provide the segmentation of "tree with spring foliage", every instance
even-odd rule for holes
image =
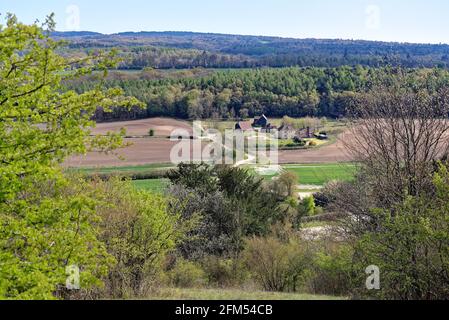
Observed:
[[[89,130],[95,124],[91,119],[98,106],[104,108],[141,106],[136,99],[123,97],[120,89],[101,90],[100,86],[82,94],[62,90],[62,82],[84,75],[105,71],[117,63],[114,52],[99,52],[77,59],[65,58],[56,52],[64,44],[50,39],[49,34],[54,28],[53,16],[49,16],[43,25],[27,25],[20,23],[14,15],[8,14],[5,25],[0,25],[0,298],[13,299],[53,299],[58,288],[66,283],[66,266],[77,265],[80,270],[80,283],[82,287],[98,284],[100,276],[105,273],[111,259],[98,239],[95,225],[98,220],[95,211],[96,205],[95,196],[86,192],[81,182],[74,186],[64,176],[59,166],[67,156],[92,150],[110,152],[120,146],[123,137],[119,134],[110,134],[105,137],[92,137]]]

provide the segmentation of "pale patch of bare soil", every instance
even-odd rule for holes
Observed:
[[[149,118],[151,119],[146,119],[130,121],[113,122],[99,123],[92,131],[93,134],[98,135],[104,135],[110,132],[115,132],[120,131],[121,128],[125,128],[128,136],[149,136],[149,130],[152,129],[155,131],[155,136],[159,136],[168,137],[176,129],[183,129],[188,131],[190,135],[192,132],[192,127],[189,122],[168,118]]]

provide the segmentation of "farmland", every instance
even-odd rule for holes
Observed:
[[[343,181],[352,180],[356,171],[356,165],[349,163],[329,163],[327,164],[291,164],[282,166],[282,170],[286,171],[293,172],[298,176],[298,185],[302,186],[303,191],[312,190],[322,186],[329,182],[334,180]],[[97,174],[106,174],[119,175],[127,177],[131,177],[138,174],[147,175],[154,173],[161,173],[174,167],[169,164],[149,164],[151,165],[137,166],[111,167],[99,168],[88,168],[78,169],[79,172],[92,175]],[[158,177],[153,179],[137,179],[133,180],[133,185],[140,190],[146,190],[158,192],[162,192],[168,184],[168,180],[162,177]],[[267,181],[275,178],[278,174],[262,175]]]
[[[191,122],[167,118],[152,118],[142,120],[100,123],[92,130],[93,134],[102,135],[122,129],[126,130],[125,142],[129,145],[118,151],[116,156],[93,152],[83,156],[75,156],[66,161],[65,166],[80,172],[91,175],[119,175],[131,178],[135,187],[140,190],[148,190],[158,192],[162,192],[167,185],[167,180],[164,179],[164,173],[175,166],[170,162],[170,152],[177,142],[167,139],[173,130],[180,129],[192,133],[192,126]],[[326,121],[321,127],[332,134],[330,140],[324,143],[319,143],[316,148],[293,150],[280,150],[279,155],[279,161],[282,166],[282,170],[293,172],[298,176],[298,185],[320,187],[333,180],[350,180],[355,172],[355,166],[349,163],[351,159],[344,150],[344,140],[347,140],[349,135],[344,132],[344,127],[339,123]],[[205,120],[203,124],[204,129],[211,128],[224,132],[224,130],[233,128],[235,121]],[[290,119],[298,125],[306,125],[310,122],[323,122],[323,120],[315,120],[310,118]],[[263,176],[266,180],[270,180],[276,177],[280,173]],[[281,125],[281,119],[269,119],[277,126]],[[280,146],[284,144],[290,140],[280,140]],[[150,137],[148,133],[153,129],[154,136]],[[306,191],[310,191],[308,187],[301,187]],[[254,169],[254,164],[249,167]]]
[[[123,128],[126,130],[126,138],[124,139],[127,146],[117,151],[117,154],[107,154],[95,152],[90,152],[85,155],[72,156],[63,164],[67,167],[83,168],[101,167],[144,166],[150,164],[170,163],[170,151],[178,143],[175,141],[170,141],[168,137],[174,129],[186,130],[190,135],[192,131],[190,122],[168,118],[151,118],[142,120],[100,123],[92,130],[92,134],[100,135],[104,135],[110,132],[117,132]],[[334,128],[335,133],[330,142],[318,147],[305,150],[281,150],[279,153],[279,161],[281,164],[298,163],[322,163],[345,162],[350,161],[351,157],[345,152],[344,141],[351,139],[350,135],[344,132],[344,127],[338,126],[329,127],[327,124],[326,130]],[[222,130],[230,128],[236,122],[228,121],[205,121],[205,127],[216,128]],[[154,137],[149,137],[149,131],[154,130]],[[279,122],[278,118],[273,120],[275,123]]]
[[[311,165],[306,164],[288,165],[282,166],[283,170],[295,173],[298,177],[298,184],[305,185],[321,186],[331,181],[336,180],[344,181],[352,179],[355,173],[356,169],[355,165],[348,163],[330,163],[328,164]],[[266,178],[272,178],[276,176],[266,176]]]

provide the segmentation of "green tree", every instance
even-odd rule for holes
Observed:
[[[105,137],[90,137],[90,129],[95,123],[90,120],[98,106],[108,110],[113,106],[128,107],[139,104],[137,100],[124,98],[120,89],[102,90],[98,88],[81,94],[62,90],[61,82],[100,70],[105,71],[117,63],[114,53],[99,53],[72,60],[56,53],[62,44],[49,38],[49,33],[54,27],[53,17],[49,16],[44,25],[24,25],[13,15],[8,15],[6,26],[0,26],[0,254],[0,298],[16,298],[23,299],[34,298],[51,299],[58,286],[65,284],[67,266],[76,265],[80,268],[81,283],[84,287],[99,283],[98,279],[106,272],[109,258],[97,236],[97,231],[94,222],[99,220],[95,212],[96,201],[80,186],[71,186],[60,170],[59,165],[69,155],[95,149],[108,152],[121,145],[121,135],[111,133]]]
[[[118,178],[114,178],[109,181],[96,183],[95,187],[99,192],[104,204],[98,208],[98,212],[102,219],[100,239],[104,242],[109,253],[115,257],[117,264],[111,269],[105,282],[106,286],[106,296],[114,298],[138,297],[145,295],[162,269],[162,265],[167,254],[171,250],[179,243],[194,224],[194,218],[182,220],[179,212],[169,207],[169,199],[162,196],[143,191],[137,192],[129,181],[122,181]]]
[[[218,255],[238,252],[243,245],[242,237],[252,235],[265,235],[270,232],[271,226],[283,218],[284,213],[280,206],[280,202],[275,194],[265,187],[263,179],[255,176],[246,169],[218,165],[214,167],[204,164],[179,164],[178,169],[170,172],[168,176],[173,186],[171,193],[173,197],[181,201],[183,214],[188,218],[197,213],[202,214],[202,222],[192,235],[192,239],[182,246],[186,256],[192,256],[191,251],[195,255],[199,255],[196,249],[200,249],[204,252]]]
[[[299,179],[297,174],[293,172],[289,171],[285,171],[279,176],[278,180],[281,185],[285,191],[287,197],[294,197],[297,190],[298,181]]]
[[[434,177],[435,197],[422,196],[408,197],[394,208],[394,214],[389,210],[375,210],[374,214],[378,217],[378,227],[376,231],[365,233],[357,243],[355,254],[356,262],[356,274],[363,275],[363,270],[369,265],[379,266],[381,279],[381,286],[380,290],[367,291],[364,287],[354,286],[353,295],[361,297],[373,297],[387,299],[423,299],[428,300],[447,299],[449,295],[449,175],[447,167],[441,167]],[[358,284],[365,283],[360,279],[356,279]]]
[[[316,204],[313,196],[308,196],[310,197],[305,197],[301,202],[298,208],[300,216],[310,216],[315,214]]]

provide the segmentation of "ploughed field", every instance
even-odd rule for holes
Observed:
[[[167,118],[153,118],[141,120],[119,122],[101,123],[92,130],[92,134],[103,135],[109,132],[119,131],[122,127],[127,130],[126,143],[130,143],[130,145],[117,151],[116,154],[106,154],[95,152],[91,152],[86,155],[80,155],[69,158],[65,163],[65,167],[99,167],[132,166],[161,163],[170,163],[170,151],[178,143],[168,139],[172,131],[176,129],[181,129],[186,130],[189,134],[193,133],[189,122]],[[343,141],[349,138],[347,134],[343,133],[338,136],[337,141],[317,148],[304,150],[285,150],[279,151],[279,161],[282,164],[293,163],[319,163],[342,162],[351,161],[351,158],[345,150]],[[154,137],[150,137],[149,132],[152,128],[154,132]]]

